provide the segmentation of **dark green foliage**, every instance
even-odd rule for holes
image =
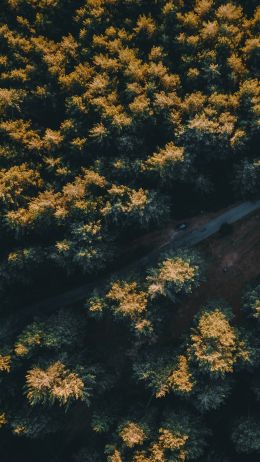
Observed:
[[[259,416],[255,417],[251,416],[249,417],[245,417],[240,420],[236,425],[233,430],[232,435],[232,440],[236,449],[238,453],[242,453],[247,454],[254,453],[260,454],[260,431]]]
[[[247,314],[250,318],[250,319],[254,321],[255,326],[259,327],[260,313],[260,285],[257,285],[254,287],[245,294],[244,299],[244,309]]]
[[[196,459],[201,462],[235,462],[239,454],[258,456],[260,436],[258,411],[260,354],[259,329],[260,285],[251,289],[245,294],[243,315],[236,322],[230,308],[220,301],[199,305],[190,330],[173,335],[174,323],[180,321],[185,302],[204,281],[205,265],[198,252],[183,249],[164,255],[148,269],[143,266],[135,274],[113,277],[109,284],[100,284],[100,274],[125,263],[125,256],[132,257],[128,244],[146,232],[161,229],[167,222],[206,210],[212,211],[242,198],[257,198],[260,192],[259,129],[259,9],[256,1],[192,0],[3,0],[0,15],[0,231],[0,290],[2,301],[0,325],[0,441],[4,458],[6,434],[16,446],[19,435],[25,444],[26,460],[30,461],[30,445],[42,439],[54,449],[55,462],[184,462]],[[23,308],[25,303],[81,282],[85,284],[92,279],[95,289],[88,294],[85,306],[76,305],[28,314]],[[225,223],[220,231],[224,238],[232,229]]]
[[[2,137],[0,164],[0,230],[5,238],[5,251],[1,256],[1,277],[4,292],[16,281],[23,283],[34,276],[40,279],[47,266],[62,267],[61,274],[80,275],[97,273],[119,256],[123,228],[126,237],[163,224],[172,214],[189,212],[205,205],[226,203],[238,197],[254,197],[259,194],[259,161],[257,152],[259,89],[257,79],[258,37],[259,12],[246,4],[204,1],[175,2],[164,0],[147,2],[112,0],[50,1],[18,1],[4,0],[0,18],[1,53],[0,60],[0,130]],[[24,273],[17,271],[19,259],[19,269],[23,265]]]

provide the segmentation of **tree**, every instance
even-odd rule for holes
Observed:
[[[38,403],[45,403],[49,401],[51,403],[57,401],[62,405],[68,405],[68,403],[74,400],[83,400],[88,401],[89,395],[90,395],[88,387],[93,384],[93,379],[90,375],[87,379],[89,383],[86,385],[78,373],[66,369],[65,365],[58,361],[49,365],[47,368],[43,369],[39,367],[34,367],[27,372],[26,377],[26,395],[29,402],[32,406]]]
[[[112,283],[110,289],[106,294],[106,298],[110,303],[112,311],[117,318],[122,319],[130,320],[130,325],[133,329],[136,335],[145,336],[150,337],[153,333],[153,325],[150,319],[148,308],[149,308],[149,294],[139,286],[139,288],[137,282],[115,281],[117,282]]]
[[[238,361],[246,362],[250,363],[250,350],[247,346],[246,341],[242,338],[237,330],[232,326],[230,322],[233,316],[231,310],[218,303],[215,303],[203,309],[200,312],[195,318],[195,324],[190,337],[190,343],[188,351],[190,360],[195,361],[198,367],[203,371],[207,372],[212,376],[222,376],[233,371]]]
[[[162,180],[162,181],[167,183],[171,179],[180,179],[180,176],[184,176],[190,162],[185,158],[184,152],[184,148],[182,147],[175,146],[173,142],[169,142],[171,143],[167,143],[165,147],[160,149],[155,153],[148,157],[146,161],[143,164],[143,168],[145,171],[158,173]]]
[[[234,181],[234,186],[240,195],[246,198],[256,197],[260,190],[260,161],[258,160],[253,161],[245,160],[237,167],[236,174]]]
[[[167,296],[176,301],[177,296],[191,293],[193,288],[198,287],[200,283],[202,262],[201,258],[195,253],[184,250],[168,256],[158,265],[158,268],[150,270],[150,274],[147,276],[148,288],[148,293],[153,297],[160,295]]]
[[[183,354],[179,354],[175,351],[167,352],[161,351],[157,347],[157,354],[150,354],[140,360],[135,362],[134,367],[134,371],[138,380],[144,381],[147,387],[152,389],[152,392],[155,397],[159,399],[166,397],[170,392],[182,397],[188,397],[191,393],[196,383],[186,356]]]
[[[236,449],[238,453],[247,454],[255,453],[260,454],[260,434],[259,417],[250,416],[242,419],[237,423],[233,430],[231,437]]]
[[[244,308],[249,317],[256,320],[256,325],[258,325],[260,317],[260,285],[256,285],[255,287],[248,291],[246,293],[244,297]]]
[[[133,448],[134,446],[143,444],[144,441],[147,437],[147,435],[144,428],[138,424],[134,422],[129,421],[122,425],[121,426],[119,430],[119,435],[123,441],[125,445],[129,448]]]
[[[160,257],[155,267],[146,272],[142,264],[134,273],[103,284],[99,278],[115,269],[132,239],[137,239],[146,231],[160,230],[168,222],[206,208],[210,212],[242,197],[255,198],[259,195],[259,155],[258,151],[259,115],[258,49],[259,10],[255,1],[171,0],[79,0],[4,0],[0,15],[0,203],[0,285],[2,298],[0,340],[0,423],[1,457],[5,458],[6,444],[17,448],[17,437],[37,438],[34,444],[24,442],[28,455],[35,444],[40,458],[39,439],[53,433],[45,442],[51,452],[58,439],[74,438],[65,455],[70,461],[75,446],[77,462],[157,462],[195,460],[223,461],[228,433],[234,447],[227,452],[249,451],[249,444],[257,457],[258,426],[256,413],[243,417],[245,408],[255,408],[259,395],[259,289],[256,285],[246,293],[242,315],[233,321],[231,310],[218,301],[208,305],[204,299],[190,331],[173,335],[171,326],[180,315],[186,295],[191,295],[203,279],[203,260],[194,251],[180,250]],[[98,281],[83,307],[79,303],[60,311],[50,306],[45,313],[38,307],[33,313],[23,307],[42,294],[47,298],[63,287],[94,281]],[[204,428],[204,415],[213,437]],[[241,420],[235,421],[234,408]]]
[[[207,433],[202,426],[198,429],[196,420],[191,416],[185,414],[181,415],[176,413],[170,413],[165,420],[160,423],[160,427],[157,431],[157,439],[153,441],[148,450],[136,452],[133,460],[136,462],[154,462],[157,460],[166,462],[169,456],[172,460],[181,461],[186,461],[197,458],[203,454],[206,444],[205,440]]]

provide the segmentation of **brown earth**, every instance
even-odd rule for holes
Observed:
[[[185,298],[184,302],[182,301],[178,310],[178,315],[174,317],[173,335],[177,336],[192,324],[192,319],[201,306],[214,299],[225,300],[232,308],[237,319],[240,315],[241,307],[241,299],[247,285],[260,276],[260,212],[257,211],[244,219],[235,223],[232,228],[232,233],[223,237],[218,233],[200,244],[198,248],[204,255],[207,261],[207,265],[205,273],[205,280],[197,291],[193,292],[191,296]],[[176,230],[176,222],[172,221],[162,230],[156,230],[134,240],[129,245],[127,251],[133,254],[137,251],[139,254],[154,247],[162,245],[172,238],[174,233],[179,234]],[[226,210],[200,215],[188,220],[190,230],[194,230]]]
[[[260,213],[259,211],[240,221],[233,225],[233,230],[231,234],[221,237],[219,233],[208,239],[198,246],[199,250],[205,255],[208,263],[206,270],[206,280],[201,284],[200,288],[187,298],[180,308],[179,314],[174,323],[174,333],[177,335],[191,325],[193,317],[200,307],[207,303],[209,300],[220,299],[226,300],[231,307],[237,318],[240,316],[241,306],[241,299],[246,286],[255,279],[260,276]]]
[[[130,254],[135,254],[139,255],[144,254],[151,251],[151,249],[157,248],[166,243],[182,232],[176,230],[176,227],[179,222],[175,220],[171,220],[164,228],[146,233],[140,237],[133,239],[123,250],[122,248],[122,252],[126,257]],[[202,214],[194,217],[187,220],[188,225],[188,229],[191,231],[195,230],[208,222],[212,218],[216,217],[222,212],[229,209],[223,209],[223,210],[213,213]]]

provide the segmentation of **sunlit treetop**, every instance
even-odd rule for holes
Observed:
[[[201,262],[200,258],[191,252],[191,253],[184,251],[167,258],[160,263],[157,268],[150,271],[150,275],[147,276],[148,288],[149,294],[153,297],[157,295],[171,296],[174,298],[174,294],[186,294],[191,293],[193,287],[198,286],[200,282],[201,268]]]
[[[10,372],[11,368],[11,356],[9,355],[0,355],[0,371],[3,372]]]
[[[170,459],[179,462],[183,462],[202,455],[204,451],[206,433],[202,425],[199,431],[196,427],[197,422],[188,416],[169,413],[167,419],[161,420],[157,429],[144,439],[142,434],[142,442],[139,437],[137,442],[135,437],[135,444],[128,444],[124,441],[127,447],[127,453],[125,446],[120,444],[113,450],[113,454],[108,459],[109,461],[120,460],[127,460],[135,462],[166,462]],[[138,449],[138,445],[144,446]],[[116,454],[118,458],[114,459]],[[129,458],[127,454],[131,454]],[[140,430],[140,425],[137,426]]]
[[[6,418],[5,413],[0,413],[0,428],[6,424],[7,423],[7,419]]]
[[[196,323],[190,338],[189,356],[198,363],[199,367],[208,371],[213,374],[223,374],[233,372],[235,366],[238,360],[245,362],[250,362],[250,354],[244,341],[240,339],[239,334],[230,321],[231,318],[230,313],[221,307],[216,306],[211,309],[202,310],[197,317]]]
[[[44,369],[39,368],[41,367],[34,367],[27,372],[26,379],[27,397],[30,404],[34,405],[40,402],[52,402],[57,401],[63,405],[67,404],[70,400],[84,400],[84,388],[85,386],[83,380],[78,375],[78,374],[69,370],[60,362],[56,362]]]
[[[123,316],[127,316],[133,318],[145,312],[147,308],[147,302],[148,298],[147,294],[143,291],[138,290],[138,286],[136,282],[127,283],[127,282],[122,283],[118,282],[115,282],[107,294],[107,298],[115,303],[114,308],[115,313]]]
[[[176,367],[172,369],[165,381],[160,387],[156,393],[156,397],[159,398],[166,396],[172,390],[178,393],[183,394],[187,394],[191,392],[194,386],[195,382],[193,378],[192,374],[190,370],[187,358],[183,355],[180,355],[177,359]]]
[[[134,447],[134,446],[142,444],[146,438],[146,434],[144,430],[141,426],[134,422],[128,422],[127,424],[122,427],[119,434],[126,446],[130,448]]]

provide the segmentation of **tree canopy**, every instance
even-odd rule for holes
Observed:
[[[238,462],[240,456],[254,462],[259,455],[260,346],[259,335],[260,291],[259,278],[245,288],[240,316],[234,319],[232,307],[223,300],[197,299],[196,313],[190,325],[176,334],[174,328],[185,314],[185,305],[207,279],[207,255],[198,249],[178,248],[151,256],[147,265],[142,262],[134,270],[125,264],[133,260],[135,242],[153,246],[153,232],[206,211],[211,212],[241,200],[260,198],[259,117],[259,33],[260,9],[256,1],[218,0],[2,0],[0,16],[0,271],[0,438],[3,462],[10,462],[15,450],[15,461],[22,458],[22,452],[40,462],[94,462]],[[43,310],[39,304],[29,315],[24,306],[84,283],[89,288],[84,301]]]

